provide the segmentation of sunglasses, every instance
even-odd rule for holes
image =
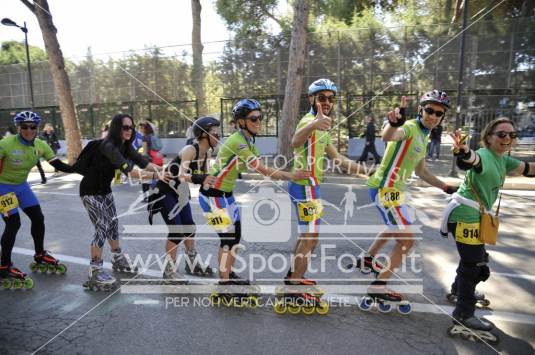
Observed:
[[[129,125],[123,125],[122,128],[123,131],[129,131],[133,130],[133,126]]]
[[[209,133],[209,136],[212,138],[219,139],[220,137],[219,133]]]
[[[443,111],[437,111],[429,107],[425,107],[424,110],[427,114],[431,115],[435,114],[436,117],[441,117],[446,113]]]
[[[258,121],[262,121],[263,119],[263,115],[259,114],[260,115],[255,115],[249,116],[245,119],[252,121],[250,122],[256,123]]]
[[[317,98],[320,103],[324,103],[328,101],[329,103],[333,103],[336,102],[336,97],[334,96],[332,96],[318,95]]]
[[[25,130],[29,129],[34,130],[38,129],[36,125],[20,125],[20,129]]]
[[[518,136],[517,132],[510,132],[503,131],[499,131],[491,133],[502,139],[506,138],[508,136],[512,139],[516,139]]]

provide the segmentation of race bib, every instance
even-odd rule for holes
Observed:
[[[300,221],[306,222],[310,222],[318,219],[322,216],[323,212],[323,207],[320,200],[313,200],[312,201],[298,202],[297,205],[299,217]]]
[[[226,210],[227,209],[217,209],[216,211],[210,212],[205,213],[205,217],[207,221],[207,223],[215,229],[219,231],[220,230],[225,230],[230,226],[231,222],[230,216],[228,214]]]
[[[4,195],[0,196],[0,211],[3,215],[7,217],[8,216],[8,212],[14,209],[18,208],[19,204],[18,200],[14,192],[11,192]]]
[[[480,240],[480,226],[479,222],[471,223],[457,222],[455,233],[455,240],[460,243],[472,245],[477,245],[484,244]]]
[[[386,208],[398,207],[404,203],[404,193],[398,189],[391,187],[387,187],[379,189],[379,200],[380,204]]]

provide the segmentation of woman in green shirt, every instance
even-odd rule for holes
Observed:
[[[481,203],[486,211],[490,211],[497,199],[499,191],[507,175],[521,175],[535,177],[535,164],[520,161],[507,155],[516,142],[517,136],[513,122],[507,118],[498,118],[489,123],[482,131],[481,149],[474,151],[467,146],[459,131],[451,135],[453,142],[454,153],[457,158],[457,165],[460,169],[468,170],[464,181],[445,211],[441,231],[444,236],[449,232],[454,236],[459,254],[460,260],[455,281],[452,286],[452,293],[457,295],[456,307],[453,312],[454,324],[448,331],[450,335],[454,335],[463,333],[471,337],[476,336],[488,342],[496,342],[498,338],[489,332],[493,325],[474,316],[475,306],[477,301],[475,291],[476,285],[481,281],[486,281],[490,274],[488,263],[488,254],[485,249],[485,244],[479,240],[480,222],[480,215],[479,204]]]

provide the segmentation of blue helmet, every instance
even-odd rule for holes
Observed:
[[[41,120],[40,116],[36,113],[31,111],[22,111],[18,113],[14,116],[14,121],[13,121],[15,125],[18,125],[22,123],[34,123],[37,125],[39,124]]]
[[[423,94],[420,99],[419,104],[424,107],[427,103],[434,103],[442,105],[447,108],[449,109],[450,107],[450,99],[446,93],[446,92],[438,90],[433,90]]]
[[[315,81],[309,86],[308,91],[308,95],[310,96],[314,95],[319,92],[327,90],[333,92],[335,96],[337,93],[337,87],[331,80],[323,78]]]
[[[242,118],[246,118],[248,114],[252,111],[257,110],[261,110],[261,107],[259,102],[253,99],[243,99],[239,101],[238,101],[233,108],[232,113],[234,121],[235,120]]]

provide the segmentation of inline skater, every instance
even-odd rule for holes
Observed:
[[[19,208],[28,216],[31,222],[31,234],[34,241],[35,252],[34,261],[30,266],[31,270],[48,271],[64,274],[67,270],[66,266],[62,264],[44,248],[45,227],[43,214],[38,200],[27,181],[29,172],[42,157],[56,169],[65,172],[73,172],[72,167],[62,162],[54,153],[48,144],[37,137],[39,124],[41,119],[37,113],[30,111],[23,111],[15,114],[14,121],[18,133],[0,140],[0,196],[2,217],[6,225],[1,240],[1,250],[0,277],[5,288],[33,288],[33,281],[26,274],[13,266],[11,256],[17,233],[21,225]]]

